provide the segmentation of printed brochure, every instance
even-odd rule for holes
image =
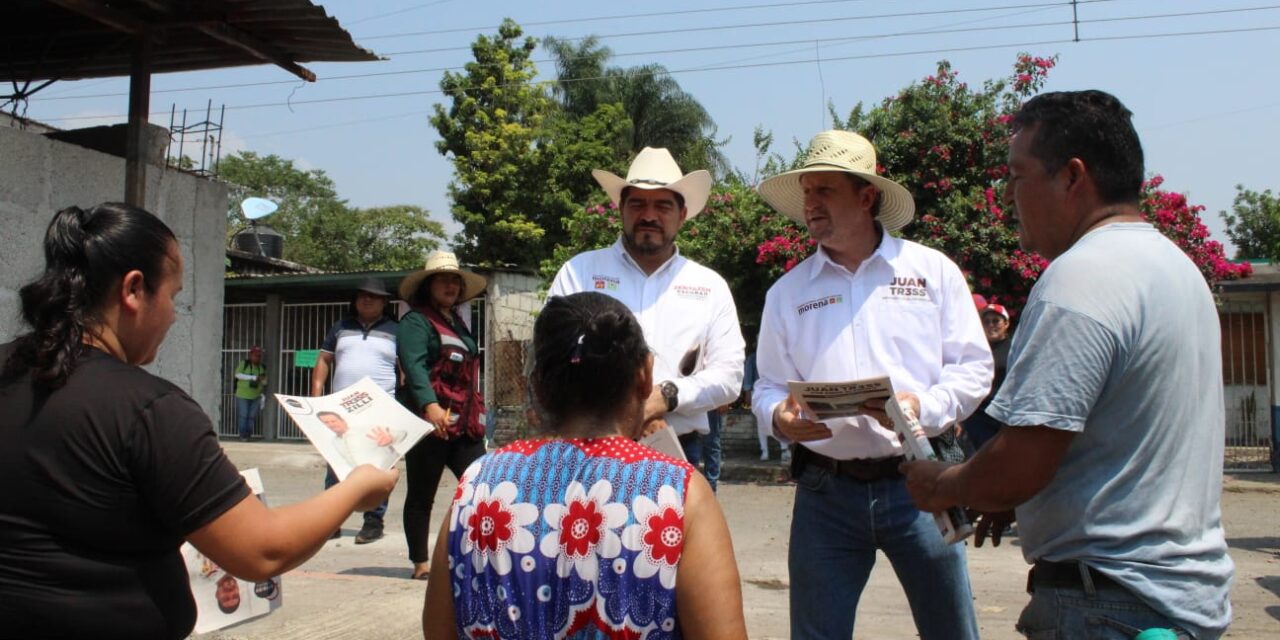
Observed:
[[[410,412],[369,378],[365,377],[355,383],[332,394],[318,397],[275,395],[280,405],[321,454],[340,480],[345,479],[356,465],[369,464],[382,469],[390,469],[424,436],[434,430],[433,426]]]

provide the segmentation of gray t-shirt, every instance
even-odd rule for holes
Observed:
[[[1012,344],[1006,380],[987,412],[1012,427],[1041,425],[1077,433],[1051,483],[1016,511],[1026,560],[1081,561],[1115,579],[1159,611],[1202,638],[1218,638],[1232,618],[1228,592],[1234,572],[1222,531],[1220,505],[1225,423],[1219,323],[1212,296],[1197,268],[1177,246],[1146,223],[1114,223],[1090,232],[1050,265],[1033,289]]]

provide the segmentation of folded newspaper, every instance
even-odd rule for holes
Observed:
[[[883,376],[852,381],[834,382],[818,382],[788,381],[788,389],[806,415],[818,420],[852,417],[861,413],[866,402],[875,398],[883,401],[907,460],[938,460],[936,452],[924,433],[915,415],[898,403],[889,378]],[[950,544],[963,540],[974,531],[963,510],[957,507],[933,515],[945,542]]]
[[[851,417],[861,413],[865,402],[875,399],[888,399],[894,396],[892,386],[887,376],[844,382],[820,382],[788,381],[788,389],[791,395],[803,409],[806,415],[819,421],[837,418]]]
[[[382,469],[390,469],[423,437],[434,430],[433,426],[410,412],[369,378],[365,377],[355,383],[328,395],[317,397],[274,394],[280,405],[321,454],[340,480],[345,479],[356,465],[369,464]]]

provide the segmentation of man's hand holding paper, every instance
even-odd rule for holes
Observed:
[[[827,426],[804,417],[801,408],[792,395],[788,395],[787,400],[776,407],[774,414],[773,423],[778,432],[788,439],[795,442],[802,442],[829,439],[832,435],[832,431]]]
[[[892,420],[888,415],[885,407],[886,399],[882,398],[874,398],[868,400],[861,405],[862,410],[858,414],[869,416],[881,424],[884,428],[892,430],[893,426]],[[914,415],[919,416],[920,404],[917,395],[911,392],[896,392],[896,397],[904,409],[909,409]]]

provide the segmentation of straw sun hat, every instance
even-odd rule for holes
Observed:
[[[463,285],[458,302],[468,301],[483,292],[487,285],[487,281],[484,277],[472,272],[461,269],[455,254],[447,251],[435,250],[427,256],[424,269],[413,273],[405,277],[401,282],[398,288],[398,292],[402,300],[409,301],[422,282],[430,276],[439,273],[452,273],[462,276]]]
[[[708,170],[698,170],[684,175],[667,149],[646,147],[632,161],[625,179],[605,170],[597,169],[592,170],[592,175],[608,195],[613,203],[620,206],[621,193],[626,186],[648,190],[667,189],[680,194],[684,199],[688,218],[693,218],[704,209],[711,189],[712,180]]]
[[[800,181],[802,174],[814,172],[842,172],[852,174],[876,186],[881,195],[880,213],[877,218],[887,231],[895,231],[907,225],[913,218],[915,207],[913,198],[909,191],[894,181],[878,176],[875,148],[867,139],[853,132],[833,130],[820,133],[812,139],[802,168],[780,174],[766,180],[759,185],[758,191],[770,206],[800,224],[805,224],[803,191]]]

